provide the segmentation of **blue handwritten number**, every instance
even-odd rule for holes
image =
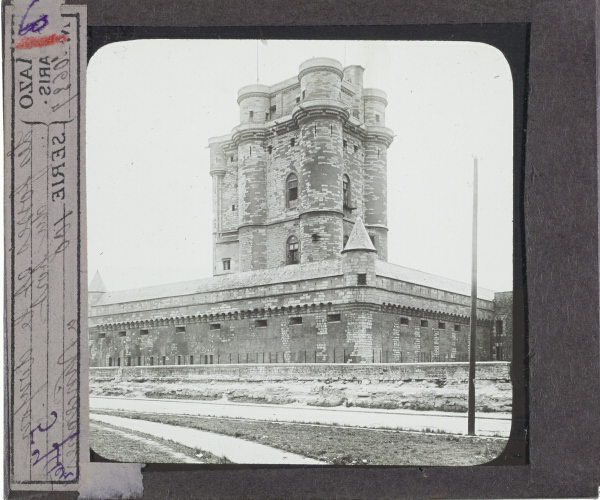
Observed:
[[[35,444],[33,437],[34,432],[39,430],[41,432],[45,432],[49,429],[56,423],[57,418],[57,414],[55,411],[51,411],[50,415],[54,416],[54,420],[50,425],[45,428],[42,428],[41,424],[40,424],[34,429],[30,432],[30,435],[31,445]]]
[[[40,16],[36,21],[29,23],[24,26],[25,20],[30,10],[39,0],[33,0],[29,6],[26,12],[21,21],[19,28],[18,35],[23,36],[30,32],[38,33],[48,25],[48,16],[44,15]]]

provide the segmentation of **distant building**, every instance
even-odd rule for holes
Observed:
[[[363,89],[363,67],[343,67],[333,59],[319,58],[303,62],[298,75],[272,86],[250,85],[239,90],[240,122],[229,135],[210,139],[210,172],[213,184],[213,278],[125,291],[107,291],[98,273],[89,287],[90,366],[268,362],[411,362],[468,360],[470,285],[387,263],[387,151],[393,140],[393,132],[385,126],[386,93],[378,89]],[[481,360],[509,359],[512,333],[512,292],[499,294],[480,288],[478,292],[477,358]]]

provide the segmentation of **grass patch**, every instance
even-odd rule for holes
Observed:
[[[151,435],[92,420],[90,424],[90,446],[94,452],[107,459],[121,462],[148,463],[190,463],[183,457],[179,457],[173,454],[178,453],[207,464],[216,464],[231,463],[227,458],[210,453],[200,449],[188,447],[169,440],[164,440]],[[114,432],[110,429],[124,432],[130,436],[134,436],[145,439],[143,441],[132,437],[126,437],[120,432]]]
[[[383,465],[456,466],[473,465],[485,463],[497,457],[505,447],[507,440],[500,439],[459,436],[441,434],[409,433],[396,430],[369,429],[282,422],[272,422],[193,416],[182,416],[114,411],[95,411],[95,412],[170,424],[227,435],[258,443],[319,460],[331,465]]]

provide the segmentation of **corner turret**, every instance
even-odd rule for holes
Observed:
[[[361,218],[357,218],[347,243],[342,251],[342,268],[347,286],[354,286],[358,285],[371,286],[375,285],[375,260],[377,255],[377,251],[372,242]]]
[[[97,271],[93,279],[88,288],[88,302],[90,306],[95,304],[99,301],[103,294],[107,292],[106,287],[98,271]]]

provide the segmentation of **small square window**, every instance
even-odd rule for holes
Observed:
[[[231,207],[232,212],[233,211],[236,211],[236,206],[234,203]]]
[[[365,273],[359,273],[358,275],[358,279],[357,284],[360,285],[367,285],[367,274]]]
[[[106,338],[106,334],[104,333],[99,333],[98,336],[99,339]]]
[[[341,314],[328,314],[327,317],[327,322],[340,322],[341,320]]]
[[[270,112],[273,116],[276,113],[277,107],[278,106],[274,105],[270,107]]]
[[[380,121],[380,116],[379,114],[375,114],[375,119],[378,124]]]
[[[303,323],[303,321],[302,317],[290,317],[289,320],[289,324],[292,325],[299,325]]]
[[[221,325],[219,324],[210,324],[209,329],[212,330],[219,330],[221,329]]]
[[[231,259],[224,259],[222,260],[223,266],[223,270],[230,270],[231,268]]]
[[[359,111],[357,110],[353,110],[352,115],[353,117],[358,119],[359,117]]]
[[[149,334],[149,330],[147,329],[140,329],[140,335],[147,335]]]
[[[421,320],[421,327],[428,327],[428,320]]]
[[[403,325],[409,325],[409,318],[405,317],[401,317],[400,320],[400,324]]]
[[[255,326],[258,328],[262,328],[267,327],[267,320],[263,319],[259,319],[255,320]]]
[[[443,322],[439,322],[438,324],[438,328],[441,329],[445,329],[445,323]]]
[[[249,113],[249,118],[252,119],[254,115],[254,113],[255,112],[251,111]]]
[[[125,337],[126,335],[126,331],[119,331],[118,336],[121,337]]]
[[[460,331],[461,329],[461,325],[459,324],[455,324],[454,326],[454,330],[456,331]]]
[[[232,155],[230,158],[230,163],[233,163],[234,162],[234,158]]]
[[[185,333],[186,329],[186,327],[184,326],[177,326],[175,330],[176,333]]]
[[[269,146],[268,147],[268,154],[271,155],[273,150],[273,146],[271,145]]]
[[[291,138],[290,142],[290,146],[293,147],[295,146],[295,138]]]

